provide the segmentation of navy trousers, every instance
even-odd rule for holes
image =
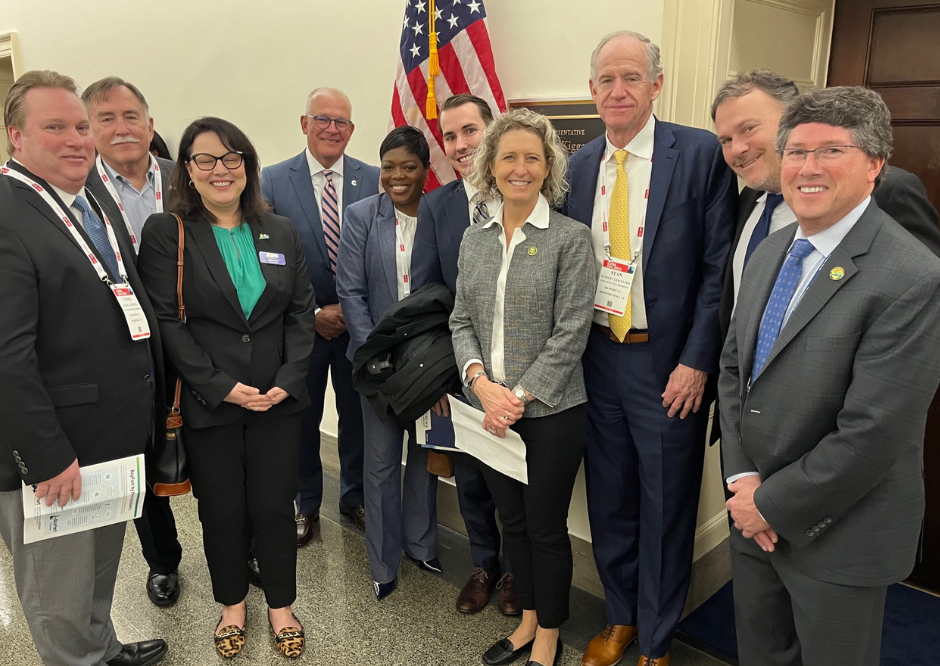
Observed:
[[[296,499],[298,512],[311,516],[319,511],[323,493],[322,463],[320,457],[320,424],[322,419],[328,372],[332,379],[338,415],[338,450],[340,461],[340,505],[354,507],[363,504],[363,425],[360,399],[352,385],[352,365],[345,355],[350,341],[348,333],[329,340],[317,334],[307,377],[307,385],[312,404],[303,414],[301,435],[299,489]]]
[[[638,625],[640,653],[654,659],[665,655],[684,606],[689,588],[707,422],[707,407],[684,419],[668,417],[661,396],[667,384],[669,371],[656,370],[655,353],[650,343],[618,344],[599,331],[592,329],[583,362],[588,398],[589,425],[585,461],[588,504],[595,560],[605,591],[608,623],[620,625]]]
[[[453,461],[459,508],[467,530],[474,567],[479,567],[491,575],[498,575],[503,571],[512,571],[508,555],[504,545],[502,570],[500,566],[500,551],[501,537],[497,523],[495,502],[484,477],[482,464],[475,458],[465,453],[456,452],[449,455]]]

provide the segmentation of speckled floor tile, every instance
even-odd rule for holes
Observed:
[[[249,665],[314,664],[320,666],[477,666],[480,655],[489,645],[513,631],[518,619],[502,617],[493,603],[477,616],[460,615],[454,607],[458,589],[470,571],[467,538],[442,528],[440,544],[447,573],[442,577],[422,572],[405,560],[401,564],[398,589],[389,598],[377,603],[372,591],[363,535],[336,514],[336,479],[325,479],[326,495],[317,531],[312,542],[298,551],[298,597],[293,609],[307,629],[307,651],[298,661],[287,661],[276,652],[268,627],[263,592],[251,587],[248,599],[247,647],[230,663],[215,654],[211,638],[221,610],[212,597],[195,500],[190,496],[172,499],[184,553],[180,569],[182,592],[179,601],[170,608],[158,608],[150,603],[145,590],[147,571],[135,530],[129,526],[117,582],[112,615],[119,638],[127,642],[163,637],[171,648],[162,666]],[[17,599],[9,553],[0,545],[0,666],[41,666]],[[564,666],[577,666],[593,625],[603,621],[595,598],[575,590],[572,596],[572,619],[562,633],[567,645],[560,663]],[[674,666],[717,666],[719,662],[677,642],[672,654]],[[621,662],[627,666],[635,664],[639,654],[634,646]]]

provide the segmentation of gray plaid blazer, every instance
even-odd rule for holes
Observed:
[[[872,201],[859,220],[827,259],[778,336],[761,374],[748,386],[760,322],[781,265],[796,231],[795,224],[769,236],[756,250],[744,271],[738,302],[722,354],[718,387],[721,406],[722,450],[726,477],[757,471],[762,482],[754,496],[758,510],[782,538],[772,557],[789,558],[800,571],[814,579],[842,585],[879,586],[903,580],[913,567],[924,512],[923,447],[927,412],[940,378],[940,261]]]
[[[528,223],[522,227],[527,239],[515,248],[508,274],[504,306],[505,371],[508,386],[519,384],[538,398],[526,408],[526,417],[547,416],[587,401],[581,364],[591,325],[596,278],[590,229],[585,225],[551,210],[548,228],[540,229]],[[466,230],[460,247],[455,305],[450,321],[457,364],[460,369],[472,358],[482,359],[486,369],[491,368],[491,352],[496,286],[504,252],[500,245],[498,225],[472,226]],[[473,404],[481,409],[480,401],[470,391],[464,389]]]

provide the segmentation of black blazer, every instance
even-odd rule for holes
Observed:
[[[262,272],[268,284],[247,320],[209,223],[184,220],[185,236],[183,295],[187,318],[186,324],[177,319],[177,271],[178,225],[174,216],[166,213],[150,216],[143,230],[137,268],[154,304],[170,369],[185,382],[180,407],[186,426],[198,428],[234,423],[244,414],[243,407],[223,401],[239,381],[265,392],[276,385],[289,393],[289,397],[263,415],[273,417],[299,412],[310,404],[305,381],[315,335],[314,292],[307,275],[304,252],[298,234],[287,218],[272,214],[249,223],[257,250],[284,254],[285,265],[261,263]]]
[[[145,452],[156,413],[163,420],[162,398],[156,411],[153,397],[164,393],[158,377],[153,377],[146,341],[132,341],[124,316],[113,294],[100,281],[64,223],[56,217],[37,192],[13,178],[0,176],[0,425],[0,491],[18,490],[23,482],[34,485],[62,473],[76,458],[82,466]],[[162,367],[160,335],[153,309],[131,260],[126,262],[128,279],[146,313],[152,332],[150,343],[156,368]],[[117,236],[124,257],[131,257],[134,251]],[[47,184],[17,164],[12,166],[43,185]],[[60,200],[81,235],[85,232]]]
[[[871,194],[879,207],[915,237],[935,255],[940,257],[940,224],[937,211],[929,201],[924,186],[916,175],[894,166],[886,167],[884,180]],[[722,295],[719,307],[719,319],[722,341],[727,337],[734,307],[734,289],[732,263],[746,222],[763,192],[746,187],[740,192],[739,211],[733,245],[727,260]],[[710,440],[713,445],[720,437],[719,412],[716,403]]]

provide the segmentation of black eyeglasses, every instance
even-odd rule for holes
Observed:
[[[224,166],[229,169],[235,169],[241,166],[243,162],[243,155],[241,151],[231,151],[219,157],[206,153],[200,153],[192,155],[189,159],[201,170],[206,171],[210,171],[214,169],[218,161],[221,161]]]
[[[348,130],[352,123],[348,120],[340,118],[331,118],[327,116],[315,115],[306,114],[308,118],[312,119],[319,129],[327,129],[331,123],[335,124],[336,129],[341,132]]]

